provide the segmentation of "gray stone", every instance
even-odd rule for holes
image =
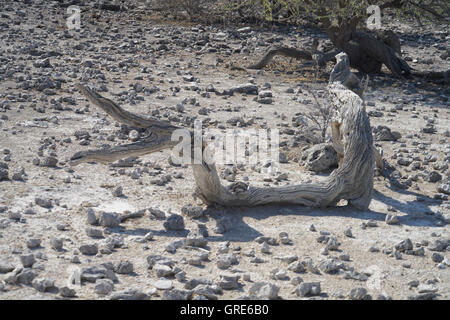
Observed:
[[[105,265],[95,266],[85,267],[81,269],[80,277],[81,281],[85,281],[89,282],[94,283],[99,279],[103,279],[106,278],[116,282],[117,278],[114,273],[111,269],[109,265],[103,264]],[[108,266],[108,268],[105,267]]]
[[[429,292],[427,293],[419,294],[408,296],[408,300],[432,300],[437,297],[438,294],[433,292]]]
[[[380,125],[375,128],[373,128],[373,131],[375,135],[376,140],[381,141],[396,141],[401,138],[401,134],[399,132],[395,131],[391,131],[391,129],[385,126]]]
[[[438,263],[442,262],[444,259],[444,257],[438,253],[437,252],[433,252],[431,256],[432,261]]]
[[[181,208],[181,212],[187,216],[187,217],[194,218],[199,218],[203,216],[204,215],[204,211],[202,207],[198,206],[194,206],[190,204],[189,204],[187,205],[186,205]]]
[[[46,167],[55,168],[58,162],[59,161],[55,158],[53,157],[44,157],[44,158],[40,160],[40,166],[42,167]]]
[[[110,299],[111,300],[144,300],[148,299],[148,295],[141,291],[142,290],[134,289],[127,289],[111,294]]]
[[[92,208],[88,208],[87,207],[86,212],[87,223],[91,225],[96,225],[98,224],[98,220],[94,211]]]
[[[119,186],[115,188],[112,191],[112,195],[115,197],[122,197],[123,195],[123,190],[122,186]]]
[[[194,232],[190,231],[186,239],[186,244],[187,246],[200,247],[205,247],[207,244],[207,240],[201,235],[196,232]]]
[[[21,217],[21,216],[20,212],[9,211],[8,214],[8,218],[12,220],[19,221],[20,221]]]
[[[189,300],[192,295],[192,291],[190,290],[177,289],[174,289],[170,290],[166,290],[163,292],[162,299],[165,300]]]
[[[219,284],[218,282],[219,287],[225,290],[230,290],[237,289],[239,286],[238,280],[240,279],[240,276],[238,275],[222,274],[220,276]]]
[[[295,291],[296,295],[300,297],[305,297],[316,296],[320,295],[321,291],[321,287],[320,282],[304,282],[299,284]]]
[[[9,178],[9,173],[7,169],[1,168],[0,169],[0,181],[4,180],[8,180]]]
[[[337,240],[334,236],[331,236],[327,242],[327,244],[326,246],[328,250],[335,251],[339,250],[340,243]]]
[[[156,208],[148,208],[149,212],[151,215],[151,217],[155,217],[159,219],[165,219],[166,217],[166,216],[165,212]]]
[[[442,175],[435,171],[431,171],[428,175],[425,175],[425,180],[429,182],[434,183],[438,182],[442,180]]]
[[[438,288],[433,284],[419,284],[417,287],[418,294],[419,293],[433,293],[438,291]]]
[[[248,84],[237,85],[239,86],[232,87],[229,91],[233,93],[244,93],[252,95],[258,95],[258,86],[254,84],[250,83],[246,83]]]
[[[96,280],[94,289],[95,293],[99,294],[100,295],[107,295],[111,293],[113,291],[114,287],[113,281],[112,281],[109,279],[99,279],[97,280]]]
[[[151,255],[146,258],[147,262],[147,266],[150,270],[151,269],[156,265],[165,265],[173,268],[174,262],[171,258],[160,255]]]
[[[169,290],[173,288],[173,285],[171,280],[167,280],[165,279],[161,280],[161,279],[154,283],[154,286],[159,290]]]
[[[133,272],[134,271],[134,267],[132,262],[128,261],[123,261],[123,260],[118,263],[118,264],[114,266],[114,271],[119,274],[129,274]]]
[[[195,288],[199,285],[211,285],[214,283],[210,280],[205,278],[192,278],[185,283],[184,288],[190,290]]]
[[[408,238],[400,242],[395,245],[395,249],[400,252],[405,252],[407,250],[411,250],[413,249],[413,245],[412,241]]]
[[[231,265],[239,263],[238,262],[237,257],[233,254],[220,254],[218,257],[216,264],[219,269],[226,269],[230,267]]]
[[[86,229],[86,233],[89,237],[96,238],[103,238],[103,231],[100,229],[95,228],[91,227],[87,227]]]
[[[32,281],[32,285],[37,291],[44,292],[52,288],[54,288],[54,285],[55,281],[51,279],[45,278],[38,278],[40,279],[35,279]]]
[[[353,236],[352,233],[352,229],[349,227],[344,230],[344,235],[350,238],[354,237]]]
[[[354,300],[361,300],[365,299],[367,294],[367,290],[365,288],[361,287],[352,288],[349,294],[349,299]]]
[[[25,284],[28,285],[32,284],[33,279],[37,276],[35,272],[32,270],[28,268],[26,268],[21,271],[21,272],[17,274],[16,279],[17,283]]]
[[[214,227],[214,232],[221,234],[231,230],[233,226],[232,220],[228,217],[222,217],[217,220],[215,229]]]
[[[63,246],[63,240],[58,238],[52,238],[50,242],[51,247],[55,250],[58,251],[62,250]]]
[[[26,244],[29,249],[32,249],[40,247],[41,241],[41,239],[33,238],[29,238],[31,239],[28,239]]]
[[[164,228],[167,230],[184,230],[185,226],[183,217],[181,215],[175,214],[170,215],[167,219],[163,224]]]
[[[305,257],[302,261],[302,263],[308,271],[313,273],[316,274],[320,274],[320,272],[318,268],[314,262],[313,262],[312,258],[308,257]]]
[[[167,265],[156,263],[153,267],[153,269],[156,273],[157,277],[168,277],[173,276],[174,273],[171,267]]]
[[[297,276],[296,276],[292,278],[290,282],[292,285],[297,286],[304,281],[303,280],[301,277]]]
[[[435,239],[428,247],[429,250],[434,251],[442,252],[445,251],[448,246],[450,246],[450,239]]]
[[[397,215],[393,215],[387,214],[385,218],[385,220],[386,224],[390,225],[394,225],[399,223],[399,220]]]
[[[217,286],[213,285],[205,285],[201,284],[196,287],[193,291],[193,292],[196,296],[200,296],[204,297],[209,300],[218,300],[217,294],[222,294],[223,292],[221,288]]]
[[[14,270],[14,265],[11,263],[5,260],[0,260],[0,273],[6,273],[10,272]]]
[[[331,273],[335,273],[341,269],[345,269],[345,264],[337,259],[335,258],[330,258],[332,259],[327,259],[320,262],[319,267],[320,270],[326,273],[333,274]]]
[[[71,298],[76,296],[76,291],[73,289],[66,286],[59,288],[59,294],[63,297]]]
[[[288,269],[289,270],[296,273],[304,273],[306,270],[303,264],[300,261],[296,261],[289,264]]]
[[[338,157],[336,152],[332,145],[327,143],[321,143],[323,144],[318,144],[302,152],[300,158],[300,163],[308,170],[318,173],[327,171],[338,166]]]
[[[45,58],[43,59],[39,59],[37,60],[33,63],[34,67],[41,68],[51,68],[52,66],[50,62],[49,58]]]
[[[86,245],[81,245],[79,248],[80,252],[85,255],[96,255],[98,252],[98,248],[97,244],[84,244]]]
[[[443,193],[447,195],[450,195],[450,182],[444,182],[446,183],[442,183],[436,186],[437,190],[437,191]]]
[[[50,199],[37,197],[35,199],[35,204],[44,208],[50,208],[52,207],[52,203]]]
[[[254,296],[258,298],[259,299],[268,299],[270,300],[278,298],[279,286],[276,285],[266,281],[262,281],[260,282],[254,283],[249,289],[248,293],[252,296]]]
[[[262,253],[269,254],[271,253],[269,244],[267,242],[263,242],[260,249]]]
[[[30,253],[31,254],[21,255],[20,258],[21,262],[24,267],[27,268],[32,266],[36,261],[34,254]]]
[[[119,226],[120,222],[120,219],[117,213],[113,212],[109,213],[110,212],[101,212],[98,220],[100,225],[104,227],[114,228],[115,227]]]

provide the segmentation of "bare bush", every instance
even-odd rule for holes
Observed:
[[[309,104],[306,106],[307,110],[297,113],[293,120],[294,124],[299,127],[306,142],[313,144],[322,143],[327,141],[327,128],[329,127],[334,111],[333,107],[328,101],[327,96],[324,101],[319,101],[316,95],[313,91],[306,88],[306,91],[310,93],[314,100],[314,104]]]
[[[164,13],[171,14],[177,17],[181,16],[181,15],[185,14],[191,19],[202,16],[204,13],[204,8],[206,4],[214,4],[214,1],[208,0],[154,0],[154,6]]]

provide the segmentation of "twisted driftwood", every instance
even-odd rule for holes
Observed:
[[[361,210],[367,209],[371,200],[373,185],[374,156],[372,135],[368,116],[365,111],[362,99],[354,92],[345,86],[346,80],[338,78],[335,82],[331,81],[328,87],[331,102],[336,112],[333,122],[333,143],[341,157],[340,166],[327,177],[316,183],[301,183],[296,185],[279,187],[254,187],[242,182],[237,182],[227,186],[222,185],[215,164],[208,164],[204,161],[200,164],[192,164],[193,172],[197,187],[196,193],[206,204],[218,204],[224,206],[254,206],[268,204],[298,204],[315,207],[323,207],[336,205],[341,199],[345,199],[352,205]],[[144,118],[126,111],[110,100],[103,97],[93,90],[81,85],[77,85],[81,92],[93,103],[117,120],[135,126],[148,128],[152,130],[152,135],[140,142],[101,150],[93,150],[78,152],[71,159],[72,164],[90,161],[108,162],[131,155],[139,155],[146,154],[174,146],[176,142],[171,141],[170,135],[177,127],[165,122],[150,118]],[[210,150],[204,147],[203,152]]]

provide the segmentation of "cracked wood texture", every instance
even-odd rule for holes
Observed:
[[[302,183],[290,186],[278,187],[253,187],[241,182],[233,183],[228,188],[221,184],[215,165],[201,164],[192,164],[197,187],[196,193],[208,204],[217,204],[228,207],[237,206],[254,206],[268,204],[297,204],[315,207],[333,206],[342,199],[348,200],[349,204],[359,209],[364,210],[368,208],[372,197],[374,161],[373,142],[369,119],[364,109],[363,102],[359,96],[339,83],[331,83],[328,88],[332,105],[338,110],[337,118],[339,134],[342,138],[343,152],[343,158],[338,168],[322,181],[315,183]]]

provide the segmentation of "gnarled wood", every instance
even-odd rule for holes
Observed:
[[[297,59],[313,60],[312,53],[309,51],[303,50],[299,50],[294,48],[286,47],[277,47],[269,50],[265,55],[257,64],[251,65],[246,68],[251,69],[261,69],[265,67],[276,55],[280,55]]]
[[[374,159],[373,142],[369,119],[366,113],[362,99],[355,93],[344,86],[346,79],[339,79],[330,82],[328,89],[331,102],[336,112],[332,127],[335,146],[342,159],[338,168],[327,177],[316,183],[302,183],[290,186],[276,187],[254,187],[242,182],[234,183],[227,187],[222,185],[215,165],[204,162],[200,164],[192,164],[193,172],[197,187],[196,191],[199,197],[207,204],[217,204],[228,207],[239,206],[252,206],[268,204],[298,204],[315,207],[323,207],[335,205],[339,200],[344,199],[357,208],[363,210],[367,209],[370,204],[373,186],[373,177]],[[179,128],[168,124],[160,125],[152,121],[151,126],[157,130],[162,130],[164,136],[140,143],[126,145],[104,150],[94,150],[78,153],[72,157],[72,163],[76,164],[87,161],[103,161],[114,160],[121,157],[149,153],[175,145],[168,138],[169,132]],[[120,121],[130,123],[144,124],[147,119],[127,112],[111,101],[104,98],[93,90],[83,86],[79,86],[80,90],[95,104]],[[212,158],[207,152],[215,152],[203,146],[203,155]]]

